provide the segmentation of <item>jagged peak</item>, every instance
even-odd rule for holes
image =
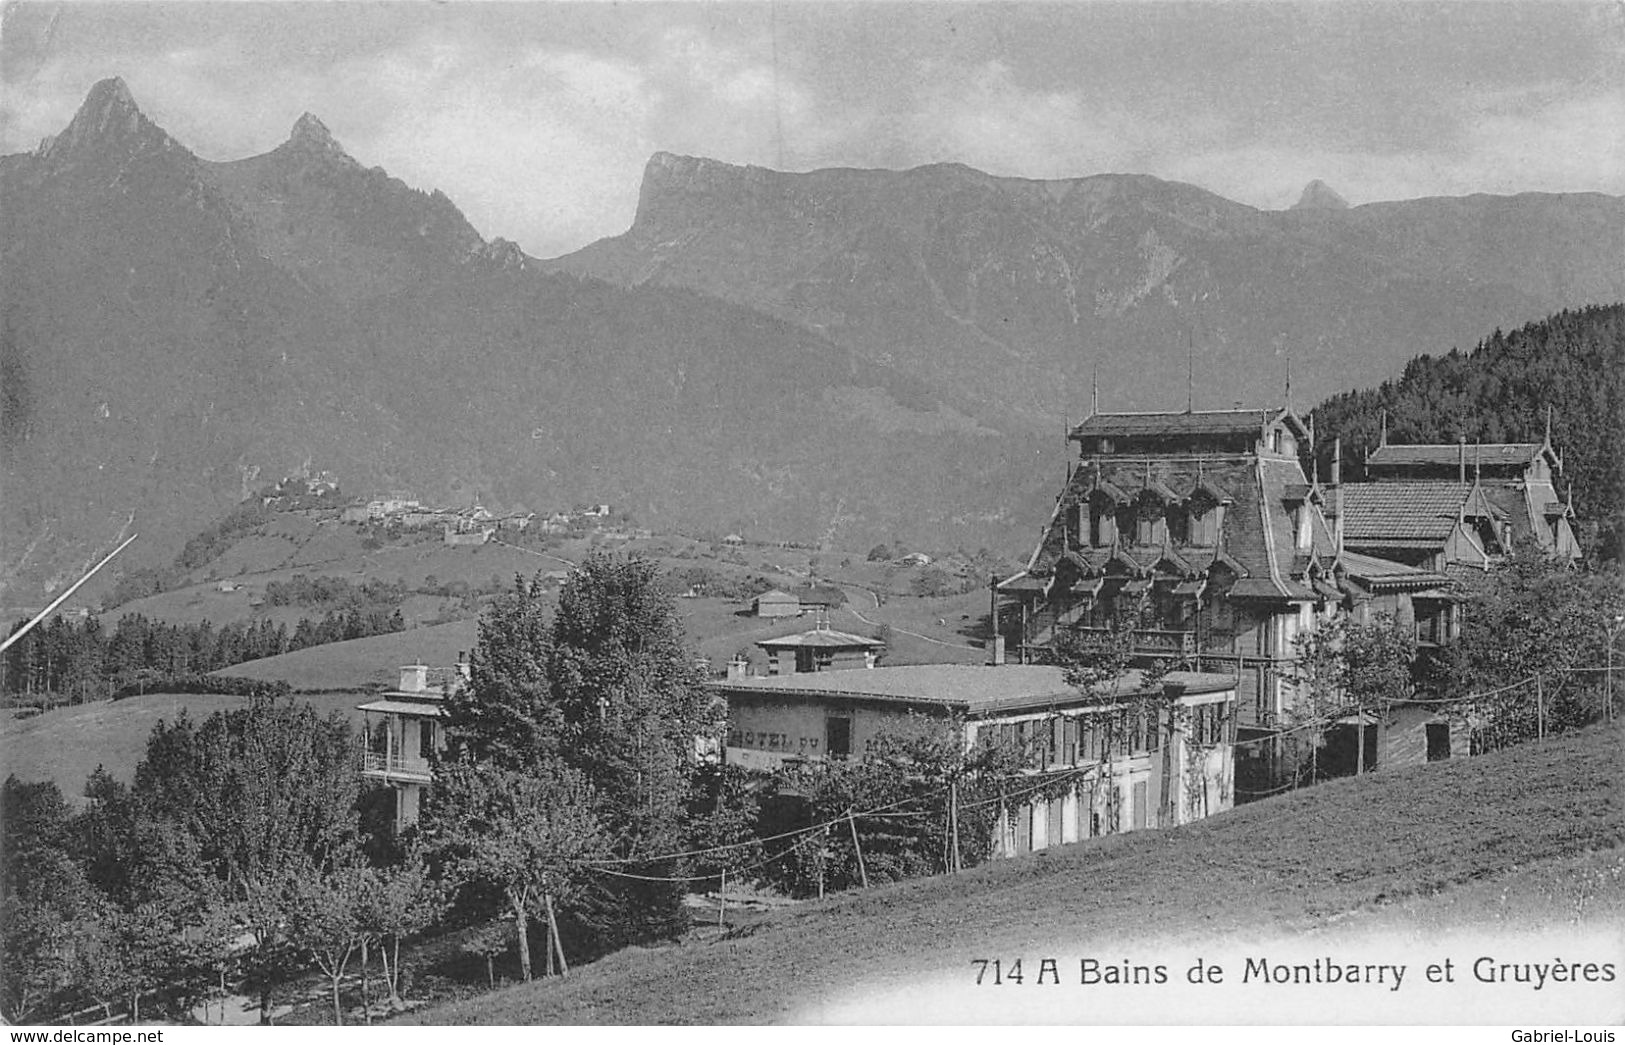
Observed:
[[[82,108],[98,107],[119,109],[139,112],[139,109],[125,81],[121,77],[115,76],[98,81],[88,92]]]
[[[515,242],[497,236],[475,252],[475,256],[488,266],[499,271],[524,271],[528,269],[528,258]]]
[[[176,143],[141,111],[127,85],[119,76],[102,79],[93,85],[71,121],[61,134],[46,139],[41,143],[40,154],[48,159],[62,160],[87,151],[106,152],[115,150],[127,153],[149,148],[180,148]]]
[[[1321,180],[1316,179],[1309,182],[1303,190],[1297,202],[1291,209],[1298,210],[1306,209],[1343,210],[1349,207],[1348,202],[1338,193]]]
[[[300,116],[293,126],[287,145],[301,150],[317,152],[350,159],[348,155],[323,122],[313,114],[307,111]]]

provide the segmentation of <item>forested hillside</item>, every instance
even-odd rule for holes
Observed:
[[[1571,484],[1582,537],[1596,527],[1599,554],[1618,559],[1625,534],[1625,393],[1625,305],[1617,304],[1561,312],[1508,333],[1497,330],[1470,351],[1418,356],[1407,365],[1401,377],[1373,389],[1342,393],[1320,404],[1314,411],[1322,476],[1328,475],[1333,437],[1342,437],[1348,479],[1362,480],[1364,459],[1379,441],[1383,412],[1387,417],[1390,443],[1453,442],[1463,436],[1470,442],[1537,442],[1544,436],[1547,406],[1552,407],[1552,439],[1566,466],[1558,488],[1566,491]]]

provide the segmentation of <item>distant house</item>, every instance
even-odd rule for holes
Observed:
[[[809,632],[758,641],[756,645],[763,649],[769,657],[769,675],[775,675],[849,669],[873,669],[886,644],[878,640],[833,630],[826,623]]]
[[[752,610],[755,616],[772,618],[792,616],[798,616],[802,611],[799,596],[774,589],[759,594],[752,602]]]
[[[1156,686],[1143,685],[1143,672],[1131,671],[1095,693],[1069,686],[1056,666],[913,665],[767,677],[734,675],[707,685],[728,703],[725,761],[752,770],[771,770],[791,760],[860,758],[888,728],[901,727],[914,716],[959,716],[964,722],[966,746],[998,742],[1020,753],[1033,784],[1012,789],[1029,797],[1014,800],[993,841],[999,855],[1015,855],[1105,834],[1188,823],[1233,806],[1234,676],[1187,671],[1168,672]]]
[[[447,523],[443,531],[443,543],[448,546],[475,546],[482,545],[488,542],[494,532],[494,528],[488,527],[473,529],[458,529]]]
[[[357,501],[345,507],[340,514],[341,523],[363,523],[373,517],[371,511],[369,503],[364,501]]]
[[[930,565],[932,561],[931,557],[923,553],[915,552],[903,556],[897,560],[897,564],[903,566],[926,566]]]
[[[242,583],[232,580],[222,580],[217,583],[217,591],[225,593],[234,592],[238,590],[242,587]]]
[[[395,793],[394,825],[397,832],[417,823],[422,793],[432,780],[432,761],[444,747],[443,702],[448,692],[467,678],[468,663],[460,656],[456,670],[431,673],[431,669],[420,664],[402,666],[399,689],[386,693],[381,699],[358,705],[364,716],[362,777],[389,785]]]
[[[731,533],[722,538],[722,543],[727,546],[733,547],[737,547],[741,546],[745,543],[743,537],[735,533]]]

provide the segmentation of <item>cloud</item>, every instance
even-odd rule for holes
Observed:
[[[1189,181],[1239,201],[1271,209],[1291,205],[1309,180],[1320,177],[1354,203],[1471,193],[1564,192],[1601,191],[1625,195],[1625,90],[1608,90],[1583,96],[1558,98],[1532,107],[1528,92],[1518,92],[1517,106],[1486,107],[1484,98],[1462,98],[1449,120],[1455,131],[1425,149],[1328,148],[1286,140],[1229,146],[1215,145],[1180,156],[1164,156],[1163,176]]]
[[[49,17],[36,5],[11,5],[0,42],[0,148],[18,152],[61,130],[95,79],[122,74],[147,113],[206,159],[233,159],[274,148],[303,110],[317,113],[352,154],[423,189],[442,188],[485,235],[517,239],[528,252],[551,256],[625,229],[632,219],[645,159],[657,149],[795,170],[838,165],[902,167],[955,160],[1001,175],[1047,178],[1130,171],[1186,180],[1255,206],[1289,206],[1308,179],[1322,177],[1354,202],[1430,194],[1598,189],[1625,193],[1625,93],[1616,61],[1625,37],[1614,20],[1589,29],[1519,6],[1529,48],[1575,56],[1569,65],[1501,63],[1503,9],[1490,5],[1418,22],[1405,13],[1363,9],[1351,22],[1321,6],[1265,5],[1257,17],[1220,5],[1126,13],[1114,5],[796,6],[779,14],[755,5],[197,5],[83,4]],[[1260,39],[1260,26],[1314,43],[1304,55]],[[1585,41],[1602,37],[1613,44],[1586,52]]]

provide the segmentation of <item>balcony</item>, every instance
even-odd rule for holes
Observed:
[[[386,754],[368,751],[362,754],[362,773],[364,777],[389,782],[406,782],[422,784],[429,784],[432,780],[431,766],[427,759],[404,757],[397,753]]]
[[[1188,658],[1196,655],[1196,641],[1194,632],[1188,631],[1145,629],[1135,629],[1133,654],[1160,657]],[[1085,635],[1107,639],[1111,633],[1107,628],[1082,626],[1074,629]]]

